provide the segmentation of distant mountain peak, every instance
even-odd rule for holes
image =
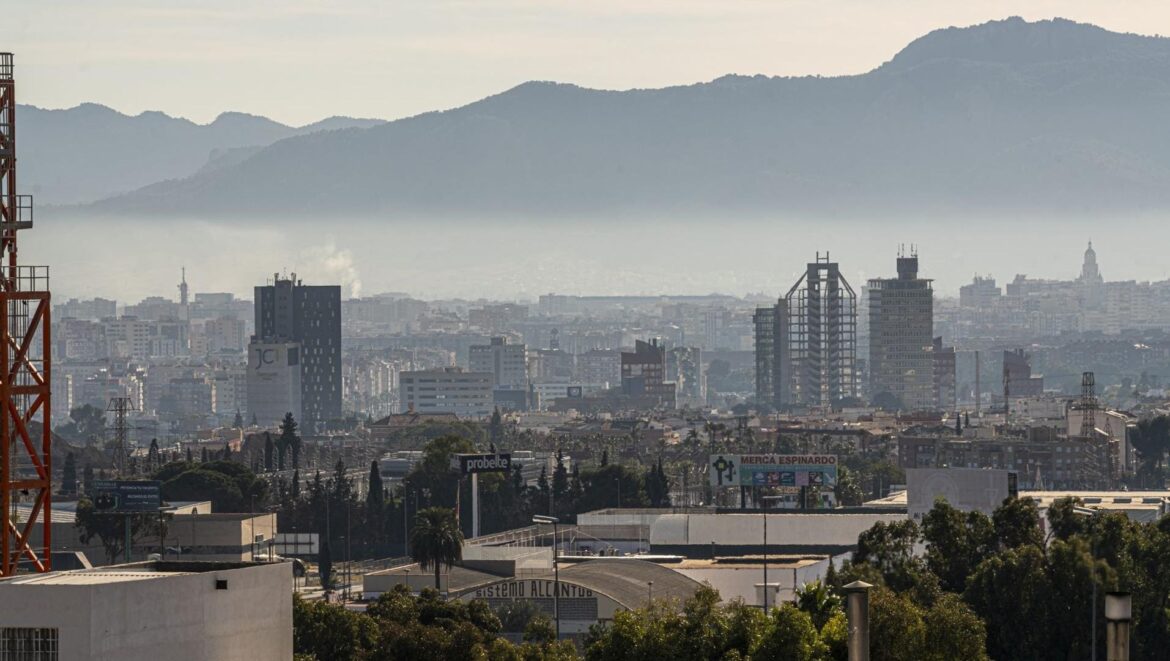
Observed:
[[[42,199],[76,201],[107,196],[90,210],[151,216],[254,215],[414,218],[422,214],[472,218],[521,214],[545,217],[656,213],[791,214],[819,216],[962,213],[1170,210],[1170,39],[1119,33],[1062,19],[1028,21],[1015,17],[967,27],[936,30],[911,43],[886,64],[868,73],[835,77],[722,76],[711,82],[657,89],[597,90],[551,81],[529,81],[461,107],[377,125],[375,120],[330,119],[293,130],[243,113],[225,113],[210,125],[183,125],[143,132],[135,121],[77,121],[82,113],[33,113],[26,123],[25,181],[44,186]],[[302,182],[311,180],[323,194],[305,196]]]
[[[1109,57],[1135,57],[1170,54],[1170,39],[1112,32],[1098,26],[1057,18],[1030,22],[1017,16],[966,27],[951,27],[935,30],[913,41],[881,69],[906,69],[932,60],[953,59],[1022,66]]]

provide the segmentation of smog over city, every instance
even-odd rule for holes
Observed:
[[[1170,4],[1158,1],[1042,0],[600,0],[572,3],[529,0],[64,1],[0,6],[0,468],[0,660],[115,659],[388,659],[950,661],[1165,658],[1170,645],[1170,261]]]

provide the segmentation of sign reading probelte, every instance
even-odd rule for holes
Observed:
[[[505,472],[511,470],[511,453],[499,453],[497,454],[456,454],[452,456],[450,465],[452,469],[463,475],[469,475],[478,473]]]
[[[711,485],[718,487],[733,487],[754,486],[777,487],[783,492],[797,492],[800,487],[818,487],[832,489],[837,485],[837,456],[833,455],[727,454],[710,455],[709,473]]]
[[[162,507],[161,490],[161,482],[141,480],[136,481],[126,480],[99,480],[94,482],[93,504],[96,511],[114,513],[156,512]]]

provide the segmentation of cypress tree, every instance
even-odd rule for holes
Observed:
[[[273,468],[275,446],[270,433],[265,432],[264,459],[264,466],[266,471],[271,472]]]
[[[62,485],[61,494],[74,494],[77,490],[77,480],[76,459],[73,452],[68,452],[65,459],[63,471]]]
[[[556,463],[553,475],[552,488],[553,493],[556,498],[560,499],[567,493],[569,488],[568,471],[564,463],[563,451],[558,449],[556,455]]]
[[[326,591],[330,590],[332,574],[332,562],[329,542],[322,534],[319,546],[318,561],[318,569],[321,585]]]
[[[366,511],[368,540],[376,545],[383,540],[383,528],[385,512],[385,494],[378,461],[374,459],[371,463],[366,503]]]

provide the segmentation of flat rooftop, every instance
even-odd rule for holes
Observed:
[[[1154,491],[1097,491],[1063,490],[1028,491],[1021,490],[1018,497],[1034,499],[1041,507],[1046,507],[1054,501],[1062,498],[1071,497],[1080,498],[1087,507],[1134,509],[1143,507],[1156,508],[1170,500],[1170,490]],[[907,503],[907,491],[897,491],[884,498],[866,502],[866,507],[905,507]]]
[[[765,559],[763,555],[749,555],[728,557],[718,556],[714,559],[706,558],[690,558],[670,567],[676,569],[738,569],[763,568]],[[767,566],[771,569],[777,568],[790,569],[799,569],[818,564],[831,556],[826,555],[804,556],[779,555],[774,556],[768,555],[767,560]]]
[[[201,562],[193,561],[174,562],[164,561],[154,561],[111,566],[96,568],[38,574],[23,574],[0,580],[0,589],[7,585],[95,585],[149,580],[181,575],[188,575],[237,569],[259,565],[264,563]]]

